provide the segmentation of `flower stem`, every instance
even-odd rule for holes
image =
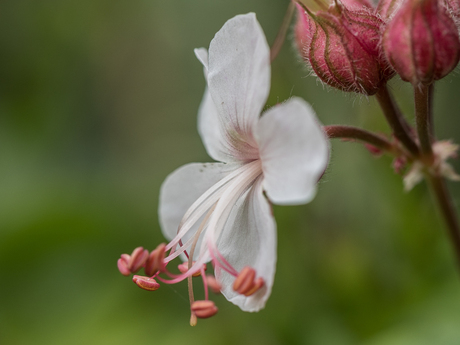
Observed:
[[[383,150],[395,153],[397,149],[392,143],[385,138],[379,135],[365,130],[360,128],[350,126],[334,125],[329,126],[324,126],[323,128],[330,139],[331,138],[356,139],[370,144],[379,148]]]
[[[460,229],[456,211],[451,197],[448,191],[446,186],[445,181],[441,176],[431,174],[426,177],[431,187],[433,194],[437,202],[442,215],[445,220],[449,232],[449,236],[453,244],[455,252],[458,267],[460,270]]]
[[[279,53],[283,44],[285,40],[286,35],[294,12],[295,6],[294,2],[290,1],[287,10],[280,28],[278,33],[272,46],[270,52],[270,62],[273,62]]]
[[[396,105],[386,85],[383,85],[376,94],[377,99],[387,120],[393,131],[397,139],[408,149],[410,153],[416,157],[420,154],[417,145],[413,139],[410,134],[410,129]]]
[[[434,133],[433,113],[433,108],[434,88],[434,83],[430,84],[428,92],[428,121],[429,135],[430,133],[432,139],[434,139],[435,138]]]
[[[414,86],[415,112],[418,136],[419,138],[422,156],[428,166],[432,164],[434,159],[432,148],[432,142],[433,142],[431,126],[432,119],[431,110],[432,102],[430,101],[433,88],[425,85]]]

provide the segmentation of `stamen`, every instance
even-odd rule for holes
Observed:
[[[259,160],[247,164],[247,169],[240,174],[225,190],[225,191],[217,203],[214,215],[210,220],[208,227],[211,230],[206,233],[208,248],[213,261],[216,266],[223,269],[233,276],[237,276],[238,273],[224,257],[220,253],[215,244],[217,240],[224,228],[230,214],[236,202],[261,174],[261,164]]]
[[[214,210],[216,205],[214,204],[208,211],[200,226],[194,236],[187,241],[185,245],[181,246],[181,248],[175,251],[174,250],[174,249],[171,250],[171,254],[165,259],[165,262],[168,262],[180,255],[183,252],[191,245],[192,246],[191,250],[190,255],[187,255],[187,256],[190,262],[194,255],[194,253],[195,247],[200,235],[204,229],[211,215]]]
[[[189,256],[186,250],[184,250],[184,253],[188,260]],[[178,244],[179,244],[180,248],[181,247],[183,246],[182,240],[180,240]]]
[[[219,283],[215,277],[211,275],[207,275],[205,278],[206,282],[205,286],[209,286],[210,289],[215,293],[220,293],[222,288],[221,284]]]
[[[215,184],[197,199],[187,211],[178,227],[178,232],[174,239],[167,245],[166,250],[173,248],[177,245],[179,241],[192,227],[205,212],[214,204],[219,200],[228,189],[234,189],[232,188],[221,188],[234,179],[240,181],[234,186],[240,186],[242,182],[244,186],[247,175],[254,171],[254,167],[260,174],[261,172],[260,160],[257,160],[243,165],[235,170]]]
[[[193,327],[197,325],[197,317],[192,311],[190,321],[190,325]]]
[[[149,277],[134,275],[133,280],[140,288],[150,291],[157,290],[160,286],[155,279],[168,284],[175,284],[187,278],[188,284],[191,313],[190,324],[193,326],[197,324],[197,318],[207,318],[216,314],[218,310],[214,303],[209,300],[209,288],[218,293],[223,288],[214,276],[205,276],[206,262],[211,259],[214,267],[222,269],[235,277],[238,283],[234,289],[241,294],[251,295],[263,286],[264,282],[262,278],[255,279],[255,270],[247,266],[240,274],[224,257],[217,247],[217,239],[221,234],[236,202],[254,183],[262,173],[260,160],[256,160],[241,166],[206,191],[187,211],[179,225],[177,234],[169,244],[162,243],[154,250],[150,254],[141,247],[135,249],[132,255],[123,254],[118,262],[120,272],[125,275],[144,266],[144,270]],[[202,275],[205,296],[205,300],[198,301],[194,300],[192,277]],[[181,274],[173,274],[167,268],[167,264],[183,253],[188,257],[188,261],[178,265]],[[182,242],[185,235],[189,234],[192,229],[202,216],[201,224],[185,244]],[[195,254],[196,247],[204,232],[204,236],[200,252],[195,261],[193,261]],[[169,255],[165,256],[166,250],[170,250]],[[160,276],[160,274],[168,276],[165,278]]]
[[[180,272],[184,274],[187,273],[188,269],[188,260],[187,262],[183,262],[183,263],[178,265],[178,268]],[[201,270],[197,272],[193,274],[192,273],[192,277],[197,277],[201,275]],[[203,264],[203,270],[206,271],[207,269],[206,264]],[[192,263],[195,264],[195,262]]]
[[[141,288],[148,291],[153,291],[157,290],[160,286],[160,284],[158,283],[152,278],[147,277],[143,276],[136,275],[134,276],[133,277],[133,282]]]
[[[187,254],[186,248],[188,248],[193,243],[194,239],[192,236],[185,244],[182,244],[182,241],[180,241],[180,248],[176,250],[175,249],[171,249],[171,251],[169,255],[165,258],[164,262],[167,263],[171,261],[179,256],[183,253],[185,253],[188,259],[191,256]]]
[[[125,255],[124,253],[120,259],[118,259],[117,264],[119,270],[121,274],[125,276],[129,276],[131,273],[128,266],[128,260],[127,262],[124,258],[123,260],[123,255]]]
[[[156,249],[151,252],[146,261],[145,265],[144,270],[147,275],[148,276],[152,276],[158,271],[164,271],[165,267],[164,259],[165,257],[165,250],[166,244],[162,243],[158,245]]]
[[[251,289],[243,294],[246,296],[250,296],[256,292],[260,289],[265,285],[265,283],[262,277],[258,277],[254,282],[252,289]]]
[[[235,280],[233,286],[233,290],[241,294],[244,294],[245,292],[250,290],[253,286],[254,279],[256,274],[254,269],[248,266],[243,268],[243,269]]]
[[[251,267],[243,267],[243,269],[238,276],[233,285],[233,290],[237,292],[246,296],[250,296],[260,289],[265,285],[264,279],[260,277],[255,280],[256,271]]]
[[[215,204],[208,212],[199,227],[199,228],[194,237],[194,241],[193,243],[190,251],[190,255],[188,261],[188,269],[187,271],[191,270],[193,257],[198,240],[201,233],[206,226],[209,218],[214,210],[215,208]],[[192,275],[188,275],[188,283],[189,299],[191,307],[193,306],[194,300],[194,299]]]
[[[230,274],[236,277],[238,275],[238,271],[235,270],[232,266],[223,256],[219,251],[212,243],[208,243],[208,246],[213,262],[215,266],[224,270]]]
[[[145,251],[143,247],[139,247],[135,248],[130,257],[130,259],[128,265],[129,270],[133,273],[137,272],[144,264],[148,257],[148,252],[146,249]]]
[[[196,301],[192,304],[191,309],[193,313],[194,314],[199,318],[208,318],[214,315],[218,312],[218,308],[215,305],[213,301],[207,300],[199,300],[201,301]]]
[[[220,234],[233,206],[241,195],[254,181],[261,173],[261,162],[258,160],[246,164],[230,174],[236,176],[230,184],[217,193],[218,197],[212,196],[211,200],[206,200],[200,205],[196,207],[197,201],[189,210],[195,207],[194,211],[186,214],[193,213],[187,220],[184,216],[185,221],[175,238],[166,246],[166,250],[172,248],[169,256],[165,259],[165,263],[169,262],[181,252],[185,251],[188,247],[189,241],[175,252],[175,247],[181,239],[181,237],[188,232],[196,221],[201,217],[205,205],[208,212],[205,218],[209,217],[209,222],[213,222],[214,226],[208,224],[207,228],[214,230],[211,235],[205,234],[213,240],[207,243],[215,243],[214,237],[215,233]],[[186,276],[168,281],[168,283],[178,282],[190,275],[200,270],[200,265],[206,262],[208,253],[212,255],[212,250],[207,250],[206,246],[202,246],[199,258],[195,264],[189,270]],[[231,274],[237,276],[237,271],[219,254],[219,260],[222,259],[222,263],[214,261],[220,266]],[[197,238],[197,234],[203,231],[206,222],[204,220],[194,237],[194,243]],[[223,186],[223,183],[218,183],[207,191],[204,195],[211,191],[213,192],[217,190],[215,186],[219,185]],[[214,202],[215,208],[208,203],[212,200]],[[188,259],[193,258],[193,254],[191,252]],[[226,183],[231,180],[227,175]],[[214,253],[218,253],[217,247]],[[201,212],[196,212],[199,208]],[[234,173],[238,170],[238,174]],[[189,228],[184,230],[187,226]]]
[[[203,284],[205,292],[205,300],[208,300],[209,295],[208,292],[208,288],[207,281],[205,275],[205,271],[202,267],[201,274],[201,275],[203,282]]]
[[[211,187],[196,200],[189,208],[183,217],[178,227],[178,232],[175,238],[167,245],[166,250],[168,250],[176,246],[178,242],[185,234],[198,220],[201,216],[212,204],[216,203],[224,191],[222,188],[225,185],[230,181],[236,177],[241,174],[241,172],[247,169],[247,165],[243,165],[235,170],[218,182]],[[192,218],[193,214],[195,216]],[[212,194],[217,193],[214,195]]]
[[[184,280],[195,273],[201,269],[195,264],[192,268],[193,269],[188,270],[187,273],[179,275],[175,275],[167,271],[164,272],[169,275],[167,276],[173,277],[173,279],[165,279],[159,276],[155,277],[157,278],[162,282],[168,284],[175,284]]]

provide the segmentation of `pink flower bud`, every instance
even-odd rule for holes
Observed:
[[[460,19],[460,0],[445,0],[445,5],[455,20],[459,21]]]
[[[379,16],[385,20],[389,19],[398,9],[402,2],[402,0],[380,0],[378,3],[377,7],[376,12]]]
[[[143,266],[147,259],[149,254],[148,251],[143,249],[143,247],[137,247],[133,252],[130,257],[129,263],[128,266],[131,272],[134,273],[136,272]]]
[[[443,78],[453,70],[459,61],[460,53],[460,44],[458,32],[454,22],[444,7],[439,5],[437,0],[406,0],[389,23],[383,37],[383,47],[389,62],[404,81],[408,81],[415,85],[421,84],[428,85],[434,81]]]
[[[368,0],[341,0],[342,4],[348,9],[353,10],[362,10],[366,8],[370,10],[372,10],[374,7],[370,1]]]
[[[134,276],[133,277],[133,282],[141,288],[148,291],[153,291],[157,290],[160,286],[160,284],[158,283],[152,278],[147,277],[143,276],[136,275]]]
[[[316,75],[325,83],[340,90],[361,93],[368,95],[375,94],[382,85],[394,74],[381,53],[379,45],[381,32],[384,22],[376,15],[365,9],[360,10],[348,9],[337,0],[327,11],[319,11],[314,14],[301,5],[297,3],[298,19],[295,31],[297,44],[302,56],[309,64]]]

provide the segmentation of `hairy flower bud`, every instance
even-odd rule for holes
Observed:
[[[460,53],[460,44],[458,32],[454,22],[445,9],[437,0],[406,0],[389,23],[383,37],[383,47],[389,62],[400,75],[402,79],[416,85],[420,84],[429,85],[434,81],[443,78],[453,70],[459,61]]]
[[[342,4],[348,9],[358,10],[362,10],[365,8],[369,9],[373,9],[374,7],[370,1],[368,0],[341,0]]]
[[[377,14],[383,19],[386,20],[390,18],[398,9],[401,4],[402,4],[402,0],[380,0],[378,3],[376,10]]]
[[[455,21],[456,19],[457,23],[457,25],[460,18],[460,0],[445,0],[445,5],[449,11],[452,15]]]
[[[388,65],[380,51],[379,45],[382,27],[384,23],[379,17],[366,8],[359,10],[347,8],[337,0],[327,11],[319,11],[314,14],[302,5],[297,4],[298,14],[298,19],[295,32],[298,47],[302,56],[309,64],[316,75],[326,84],[344,91],[356,92],[368,95],[375,94],[378,90],[394,73]]]

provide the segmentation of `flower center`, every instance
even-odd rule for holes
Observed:
[[[208,298],[208,285],[213,291],[221,289],[219,282],[212,276],[205,276],[206,263],[210,261],[215,269],[223,270],[236,278],[233,285],[233,290],[238,293],[249,297],[265,285],[263,278],[259,277],[253,267],[246,266],[239,272],[229,263],[218,249],[217,243],[223,232],[231,212],[239,198],[253,186],[255,182],[262,174],[262,168],[260,160],[255,160],[240,166],[210,188],[193,203],[187,211],[179,224],[177,234],[168,245],[161,244],[151,253],[147,255],[143,248],[137,248],[133,253],[134,258],[124,253],[119,261],[118,266],[122,274],[136,273],[131,268],[139,269],[143,266],[148,277],[135,276],[134,282],[141,288],[151,291],[156,290],[159,286],[155,279],[167,284],[175,284],[187,278],[188,282],[191,311],[191,325],[195,325],[198,318],[206,318],[217,314],[217,308]],[[202,276],[205,295],[205,301],[194,301],[192,276]],[[178,266],[181,274],[171,273],[167,267],[168,263],[182,254],[189,260]],[[188,239],[183,243],[184,237]],[[168,250],[169,254],[165,255]]]

